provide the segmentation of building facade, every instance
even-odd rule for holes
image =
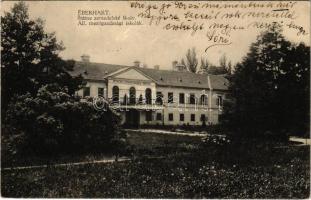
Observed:
[[[82,62],[76,62],[75,70],[72,75],[77,75],[81,74],[87,82],[84,88],[77,92],[78,95],[84,97],[102,97],[108,101],[111,108],[121,115],[122,123],[129,126],[152,125],[188,125],[217,124],[219,121],[219,117],[222,113],[223,100],[226,96],[228,82],[223,75],[219,75],[197,74],[185,71],[183,67],[176,67],[177,62],[173,62],[172,70],[160,70],[158,65],[152,69],[150,68],[140,67],[138,62],[134,62],[134,66],[126,66],[97,63],[93,63],[84,57]]]

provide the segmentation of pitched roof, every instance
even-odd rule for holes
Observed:
[[[208,82],[208,78],[206,74],[205,75],[201,74],[197,74],[188,72],[173,71],[167,70],[159,70],[148,68],[137,68],[137,70],[141,71],[155,80],[156,80],[158,85],[165,86],[189,87],[196,88],[209,88]]]
[[[76,61],[74,69],[74,71],[70,71],[69,73],[73,76],[77,76],[80,74],[86,79],[101,80],[105,80],[106,77],[110,74],[126,67],[130,67],[128,66],[116,65],[110,64],[98,63],[86,62]]]
[[[228,90],[229,82],[227,78],[226,79],[224,75],[209,75],[212,88],[212,89],[219,90]]]
[[[222,75],[215,75],[197,74],[188,72],[184,72],[167,70],[161,70],[148,68],[132,67],[133,68],[141,72],[154,80],[158,85],[163,86],[187,87],[196,88],[209,88],[208,80],[208,76],[210,77],[211,87],[217,90],[227,90],[228,80]],[[98,80],[104,80],[110,75],[115,72],[128,68],[132,66],[97,63],[76,62],[73,72],[69,72],[74,76],[78,76],[76,75],[82,74],[85,79]]]

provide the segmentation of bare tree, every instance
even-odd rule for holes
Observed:
[[[232,72],[232,65],[231,61],[229,61],[227,66],[227,70],[226,68],[228,74],[231,74]]]
[[[196,73],[197,71],[198,61],[195,48],[191,48],[193,49],[188,49],[186,56],[186,62],[183,58],[181,61],[181,64],[184,64],[189,72]]]
[[[204,74],[208,73],[210,65],[210,64],[207,59],[205,59],[201,58],[201,61],[200,72]]]
[[[219,62],[221,68],[226,69],[227,67],[227,58],[225,54],[224,54],[220,57]]]

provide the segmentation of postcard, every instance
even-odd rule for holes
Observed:
[[[193,198],[199,199],[242,198],[309,198],[310,191],[310,1],[1,1],[1,196],[7,198]]]

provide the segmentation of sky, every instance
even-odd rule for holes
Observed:
[[[149,26],[146,20],[143,26],[82,26],[78,25],[78,10],[108,10],[111,15],[116,15],[137,16],[137,10],[129,8],[130,3],[126,1],[67,1],[63,2],[57,1],[30,1],[26,3],[29,7],[30,17],[34,19],[39,17],[45,20],[45,28],[47,32],[55,32],[58,40],[63,42],[66,49],[59,55],[65,59],[71,59],[80,60],[81,54],[88,54],[92,62],[127,65],[133,65],[133,60],[138,60],[150,67],[159,64],[161,69],[170,69],[172,61],[181,59],[185,54],[187,49],[195,47],[199,58],[206,58],[213,64],[217,65],[220,57],[224,54],[234,63],[240,61],[246,54],[251,43],[255,41],[261,30],[257,29],[235,32],[231,34],[231,38],[232,44],[224,46],[215,46],[204,52],[206,47],[211,45],[206,36],[205,32],[196,33],[193,37],[190,32],[180,31],[171,31],[163,30],[163,26]],[[293,42],[303,42],[310,45],[310,3],[306,1],[297,3],[294,8],[297,17],[294,22],[304,27],[308,34],[304,36],[296,36],[296,29],[287,29],[283,31],[286,38]],[[2,2],[1,15],[5,11],[9,11],[15,2]],[[251,22],[246,20],[234,21],[237,24],[243,24]],[[229,19],[226,23],[232,23]]]

